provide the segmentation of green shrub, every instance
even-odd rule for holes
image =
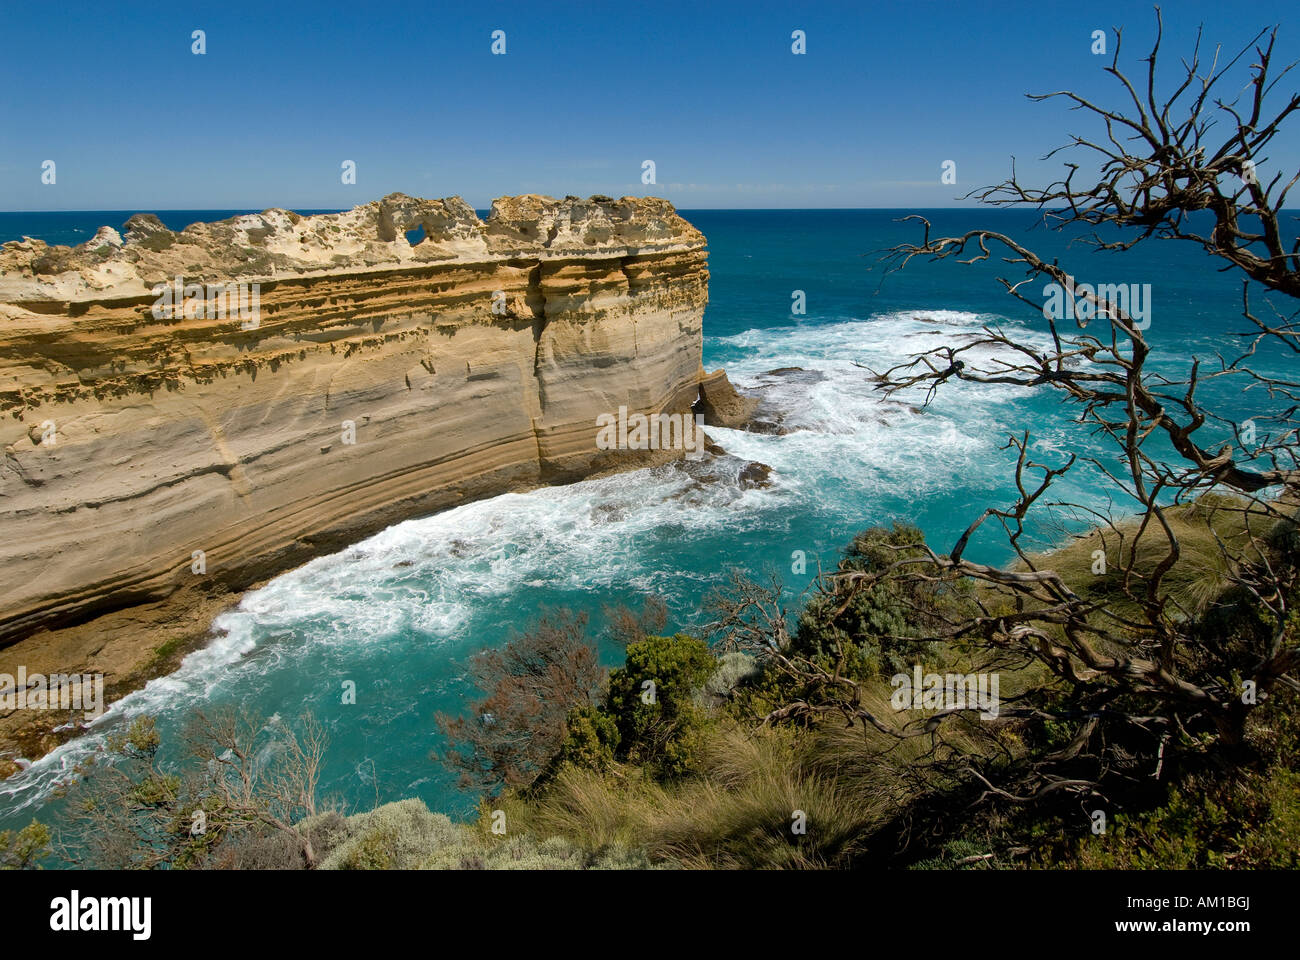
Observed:
[[[596,706],[586,705],[571,711],[567,721],[567,730],[560,756],[561,761],[571,763],[598,771],[608,769],[614,762],[620,739],[618,726],[613,717]]]
[[[694,691],[705,684],[715,671],[717,663],[705,642],[684,633],[670,637],[649,637],[628,647],[625,665],[611,673],[605,707],[618,725],[622,753],[628,760],[653,766],[661,775],[678,776],[689,772],[694,763],[693,747],[697,741],[698,728],[707,720],[705,713],[693,704]]]
[[[170,248],[175,243],[175,237],[173,233],[169,231],[163,230],[152,234],[139,240],[139,244],[150,251],[157,252],[161,252]]]
[[[703,686],[701,699],[705,705],[719,704],[731,699],[736,689],[744,683],[754,680],[763,673],[755,657],[739,651],[731,651],[718,658],[716,670]]]
[[[337,845],[321,863],[321,869],[365,870],[374,869],[410,869],[416,867],[441,846],[456,843],[460,830],[444,815],[430,812],[422,801],[414,798],[380,806],[371,812],[355,815],[347,819],[348,836]]]
[[[938,625],[931,611],[938,615],[958,602],[967,589],[955,582],[913,582],[897,574],[870,587],[856,589],[842,612],[837,612],[847,598],[838,590],[813,595],[801,614],[791,650],[829,665],[838,651],[844,652],[844,674],[856,680],[910,671],[915,662],[938,659],[940,645],[924,639],[928,629]],[[878,572],[901,560],[923,556],[924,535],[915,526],[897,523],[890,527],[875,527],[857,534],[848,546],[839,565],[839,571]]]
[[[37,868],[38,861],[49,854],[51,835],[48,828],[34,819],[30,824],[17,831],[0,831],[0,869],[28,869]]]
[[[1249,774],[1230,781],[1198,776],[1169,791],[1167,801],[1155,809],[1134,815],[1116,814],[1108,833],[1075,840],[1072,851],[1049,847],[1041,859],[1051,865],[1097,869],[1294,869],[1300,866],[1300,774],[1293,770],[1274,767],[1264,775]]]

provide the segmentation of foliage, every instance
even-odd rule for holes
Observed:
[[[885,579],[848,594],[835,590],[814,593],[801,614],[791,650],[828,666],[842,654],[846,675],[859,679],[910,671],[915,663],[936,656],[938,645],[930,641],[941,613],[954,606],[968,585],[956,580],[918,581],[898,577]],[[875,527],[857,534],[845,550],[838,572],[876,573],[896,564],[924,557],[924,536],[917,526],[898,522],[889,527]]]
[[[910,867],[915,870],[952,870],[991,869],[991,855],[976,842],[965,839],[957,839],[944,844],[941,853],[933,857],[920,860]]]
[[[62,789],[69,799],[71,825],[63,853],[70,861],[110,869],[149,869],[164,865],[179,869],[209,866],[217,848],[249,839],[248,835],[282,834],[293,848],[299,863],[313,867],[316,859],[310,836],[297,828],[296,821],[315,815],[317,783],[325,746],[324,734],[310,716],[303,717],[297,733],[276,721],[266,722],[247,714],[226,710],[211,716],[196,714],[186,737],[187,757],[168,769],[158,760],[162,741],[152,717],[137,716],[123,731],[108,738],[104,749],[79,767],[74,780]]]
[[[445,815],[431,813],[417,798],[380,806],[372,811],[348,817],[344,839],[322,860],[321,869],[349,870],[414,869],[433,849],[454,843],[458,830]]]
[[[231,832],[212,849],[203,864],[204,868],[226,870],[297,870],[306,869],[300,842],[291,834],[280,829],[251,827],[244,830]],[[346,835],[345,819],[339,812],[331,810],[304,819],[295,825],[296,829],[307,838],[317,857],[330,850]]]
[[[1300,867],[1300,744],[1300,699],[1293,694],[1279,697],[1255,714],[1250,735],[1258,763],[1224,771],[1210,765],[1184,773],[1168,785],[1159,802],[1145,809],[1116,813],[1104,834],[1094,835],[1077,830],[1044,845],[1037,858],[1042,865],[1105,869],[1295,869]]]
[[[622,756],[630,761],[651,765],[666,777],[686,774],[695,763],[699,729],[706,719],[693,702],[694,691],[708,681],[716,667],[716,659],[703,641],[684,633],[669,637],[650,637],[629,645],[625,665],[611,672],[605,707],[618,727]]]
[[[321,863],[322,870],[417,869],[493,869],[516,870],[575,869],[645,869],[651,864],[644,856],[617,846],[593,853],[562,837],[541,838],[513,831],[499,836],[454,823],[444,815],[430,812],[420,800],[410,799],[381,806],[373,811],[346,818],[342,837]]]
[[[34,819],[31,823],[17,831],[4,830],[0,832],[0,870],[25,869],[39,868],[39,862],[49,854],[51,837],[49,828]]]
[[[613,765],[620,740],[618,725],[613,718],[595,705],[584,705],[570,713],[567,723],[567,730],[560,754],[561,761],[600,771],[608,769]]]
[[[716,669],[699,692],[696,702],[711,706],[726,703],[734,697],[742,686],[759,678],[763,670],[754,656],[738,651],[729,651],[718,657]]]
[[[668,621],[668,609],[662,598],[651,593],[644,598],[640,612],[635,612],[626,606],[604,607],[604,612],[607,622],[606,632],[610,640],[624,649],[631,644],[662,633]]]
[[[645,777],[607,775],[568,766],[515,819],[532,833],[562,836],[586,849],[642,849],[654,863],[699,868],[803,868],[847,865],[857,844],[868,834],[879,813],[867,800],[808,767],[799,740],[788,731],[752,730],[727,724],[702,727],[695,775],[661,782]]]
[[[543,616],[536,626],[499,650],[488,649],[473,656],[469,671],[476,687],[488,694],[461,716],[438,715],[437,722],[450,744],[439,758],[461,772],[461,783],[494,794],[505,788],[517,789],[529,786],[547,770],[564,745],[570,711],[591,703],[602,678],[595,649],[585,640],[586,617],[561,611]]]
[[[159,230],[144,237],[138,241],[141,246],[153,252],[161,252],[170,248],[175,242],[175,234],[166,230]]]

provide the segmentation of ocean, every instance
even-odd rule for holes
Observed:
[[[156,715],[165,743],[174,743],[193,711],[235,704],[291,725],[310,710],[331,738],[321,790],[354,810],[412,795],[453,816],[467,815],[475,801],[430,754],[442,745],[433,716],[460,710],[473,695],[465,665],[475,651],[503,644],[549,607],[585,611],[598,638],[608,607],[657,593],[668,602],[671,630],[695,630],[710,620],[703,601],[736,567],[759,576],[775,571],[796,595],[808,587],[819,563],[829,569],[854,532],[880,523],[911,521],[942,551],[989,505],[1006,505],[1012,499],[1010,435],[1029,431],[1034,459],[1056,465],[1072,452],[1106,454],[1096,437],[1069,421],[1077,411],[1048,391],[951,383],[922,409],[920,396],[881,404],[866,368],[882,370],[916,352],[961,341],[989,323],[1032,342],[1046,343],[1044,319],[1006,294],[996,278],[1023,279],[1016,265],[913,262],[905,272],[883,275],[877,252],[921,234],[898,210],[750,211],[682,211],[709,239],[711,280],[703,349],[707,369],[725,367],[738,387],[760,394],[791,431],[780,436],[710,428],[710,436],[732,454],[771,466],[773,485],[749,490],[728,480],[701,484],[673,465],[476,502],[391,527],[372,538],[280,576],[214,621],[212,641],[174,672],[123,700],[82,737],[0,784],[0,828],[22,826],[34,816],[57,824],[59,803],[49,791],[109,731],[140,712]],[[1154,240],[1122,255],[1089,252],[1020,211],[928,210],[936,235],[986,227],[1017,236],[1046,258],[1058,257],[1082,281],[1151,284],[1152,307],[1149,337],[1163,370],[1184,371],[1194,354],[1208,361],[1234,347],[1242,330],[1240,282],[1194,245]],[[0,241],[28,234],[52,242],[84,242],[104,222],[118,227],[128,214],[0,214]],[[1239,422],[1269,410],[1267,398],[1217,379],[1202,392],[1221,415]],[[1057,496],[1103,508],[1111,491],[1082,468],[1063,482]],[[976,539],[968,556],[995,561],[1008,557],[1007,545],[990,532]],[[159,214],[172,228],[245,211],[173,211]],[[1286,371],[1294,359],[1265,351],[1257,366]],[[1207,448],[1230,439],[1227,426],[1210,424],[1203,433]],[[619,650],[602,640],[602,661],[617,664]],[[345,681],[356,683],[356,704],[342,703]],[[791,313],[798,291],[803,291],[807,313]],[[1059,529],[1039,524],[1044,547]],[[797,550],[807,556],[807,572],[795,573]]]

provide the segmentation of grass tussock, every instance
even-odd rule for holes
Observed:
[[[655,782],[626,767],[603,773],[576,767],[565,768],[538,798],[517,805],[510,815],[532,833],[563,836],[592,851],[615,847],[644,849],[652,860],[692,868],[816,868],[848,865],[881,827],[892,822],[917,795],[940,786],[920,761],[933,748],[927,736],[900,740],[879,732],[827,723],[810,736],[796,731],[721,725],[711,728],[701,748],[701,769],[696,777],[676,783]],[[969,753],[987,755],[996,749],[985,736],[949,737]],[[887,692],[877,692],[873,705],[886,715]]]
[[[618,772],[604,775],[574,767],[565,769],[535,805],[528,826],[537,832],[561,835],[593,850],[621,844],[645,850],[653,860],[694,868],[802,868],[834,865],[847,857],[856,842],[884,813],[831,778],[812,772],[802,760],[795,739],[784,732],[726,727],[711,732],[702,748],[701,774],[681,783],[663,784]]]
[[[1255,543],[1270,543],[1295,523],[1290,519],[1281,519],[1239,497],[1218,493],[1203,494],[1196,501],[1167,508],[1163,513],[1178,546],[1178,558],[1163,579],[1161,589],[1188,617],[1202,614],[1233,585],[1241,558],[1256,556]],[[1036,567],[1057,571],[1068,584],[1083,584],[1091,598],[1104,602],[1113,611],[1122,615],[1135,613],[1140,606],[1125,590],[1141,598],[1151,575],[1170,553],[1170,537],[1159,523],[1151,522],[1143,530],[1137,518],[1116,523],[1113,528],[1097,528],[1059,549],[1041,553],[1033,558]],[[1098,550],[1104,558],[1104,567],[1099,563]]]

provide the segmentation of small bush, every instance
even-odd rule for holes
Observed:
[[[688,772],[695,764],[694,745],[698,738],[698,729],[708,718],[693,702],[694,691],[708,681],[718,664],[705,642],[684,633],[670,637],[649,637],[628,647],[625,666],[611,672],[606,707],[618,725],[622,753],[631,761],[652,765],[662,775],[679,776]]]
[[[141,246],[153,252],[161,252],[170,248],[175,243],[175,237],[173,233],[164,230],[149,235],[138,241]]]
[[[546,870],[611,869],[643,869],[651,866],[646,854],[616,845],[592,853],[573,840],[559,836],[540,838],[519,830],[502,837],[470,826],[454,824],[444,815],[431,813],[420,800],[410,799],[382,806],[369,813],[352,816],[344,821],[347,835],[322,862],[321,869]]]
[[[762,671],[755,657],[738,651],[731,651],[718,658],[717,668],[701,689],[701,700],[707,705],[714,705],[730,699],[735,689],[743,683],[754,679],[761,675]]]
[[[48,828],[34,819],[29,825],[17,831],[0,831],[0,868],[5,870],[38,868],[38,861],[49,855],[51,835]]]
[[[915,662],[938,659],[940,645],[924,639],[928,631],[937,625],[937,615],[953,607],[967,590],[955,582],[914,582],[901,575],[888,578],[868,588],[856,589],[842,613],[837,611],[846,598],[837,591],[813,595],[800,616],[792,647],[793,652],[830,664],[839,650],[845,653],[845,674],[857,680],[910,671]],[[873,528],[858,534],[846,549],[838,568],[842,571],[879,572],[902,560],[923,556],[924,536],[918,528],[903,523]]]
[[[570,713],[567,725],[567,732],[560,756],[561,761],[571,763],[598,771],[607,769],[613,764],[620,739],[618,727],[614,719],[598,707],[586,705]]]
[[[526,788],[548,770],[561,752],[568,735],[568,718],[572,710],[590,704],[603,676],[595,649],[585,640],[586,617],[562,611],[543,617],[534,628],[512,641],[502,650],[485,650],[472,658],[469,669],[476,686],[488,695],[459,717],[438,714],[437,721],[450,745],[438,758],[461,773],[461,783],[495,795],[505,788]]]
[[[379,807],[369,813],[357,814],[347,819],[348,834],[320,864],[321,869],[349,870],[410,869],[417,867],[440,847],[457,843],[460,830],[444,815],[430,812],[423,802],[417,799],[408,799]]]

